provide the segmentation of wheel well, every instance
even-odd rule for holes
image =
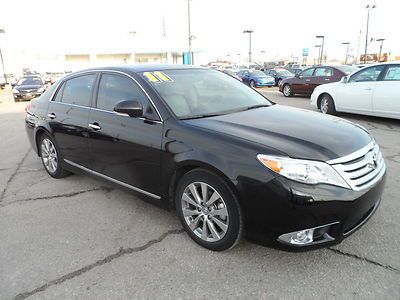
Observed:
[[[219,177],[226,182],[233,192],[237,195],[236,189],[232,181],[222,172],[216,168],[208,165],[200,164],[192,164],[190,165],[186,165],[179,168],[175,171],[171,179],[169,186],[168,196],[169,196],[170,207],[174,207],[175,205],[175,196],[176,188],[178,184],[180,179],[187,173],[195,169],[201,169],[206,170],[213,173],[215,175]]]
[[[41,137],[45,132],[46,134],[46,130],[42,128],[39,128],[36,132],[35,140],[37,149],[38,156],[42,155],[40,153],[39,142]]]

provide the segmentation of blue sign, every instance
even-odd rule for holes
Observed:
[[[309,48],[303,48],[303,56],[308,56],[309,52]]]

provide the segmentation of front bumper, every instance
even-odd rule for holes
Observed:
[[[255,83],[257,87],[271,86],[275,86],[275,82],[273,81],[269,82],[257,82]]]
[[[357,191],[324,184],[312,186],[299,183],[279,177],[275,178],[267,183],[259,183],[239,182],[237,186],[241,198],[243,213],[245,217],[245,227],[246,237],[250,240],[260,244],[288,251],[302,251],[331,246],[339,243],[366,223],[378,208],[385,183],[385,173],[375,185],[364,191]],[[284,234],[331,224],[328,229],[329,239],[303,246],[288,244],[277,239]]]
[[[14,93],[14,99],[16,100],[27,101],[38,97],[42,95],[42,93],[33,92],[27,93],[19,92],[21,93]]]

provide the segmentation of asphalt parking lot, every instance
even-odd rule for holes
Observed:
[[[363,125],[374,135],[385,156],[388,172],[387,183],[380,208],[367,224],[341,244],[332,248],[303,253],[289,253],[263,247],[244,241],[231,251],[216,253],[200,248],[184,233],[174,212],[161,209],[145,202],[126,192],[113,188],[102,182],[87,176],[75,175],[59,180],[53,179],[47,175],[39,159],[30,148],[24,129],[24,108],[27,103],[13,103],[11,91],[0,91],[0,299],[134,299],[153,298],[162,299],[181,298],[185,299],[222,298],[293,299],[349,298],[354,299],[400,299],[400,196],[400,121],[344,114],[340,116]],[[274,88],[258,89],[276,103],[314,110],[306,97],[285,98]]]

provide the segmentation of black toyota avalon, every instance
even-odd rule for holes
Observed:
[[[257,92],[228,75],[211,69],[174,65],[139,65],[133,66],[91,69],[71,74],[57,82],[27,107],[26,122],[27,133],[33,148],[41,158],[45,169],[53,178],[61,178],[71,173],[84,172],[131,191],[147,200],[165,207],[175,207],[181,223],[191,238],[203,247],[219,251],[232,248],[243,236],[258,243],[286,250],[309,250],[339,243],[365,223],[376,212],[384,187],[386,166],[378,145],[366,130],[355,124],[342,119],[275,104]]]

